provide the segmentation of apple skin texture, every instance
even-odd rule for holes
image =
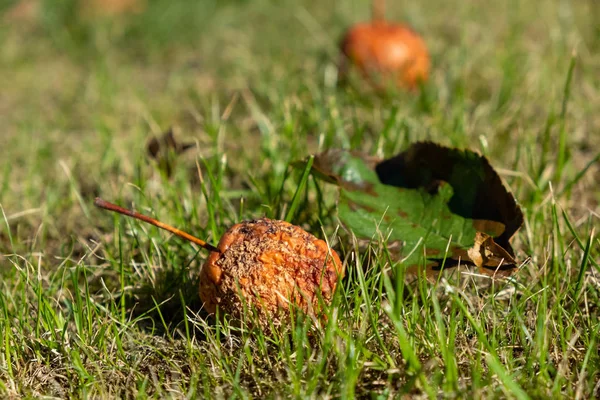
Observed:
[[[276,326],[285,324],[292,304],[310,315],[321,316],[323,306],[331,301],[338,281],[343,275],[343,264],[335,251],[329,248],[326,242],[317,238],[299,227],[283,221],[263,219],[242,222],[231,227],[222,237],[217,247],[220,252],[212,251],[200,272],[200,284],[199,293],[205,309],[208,313],[215,313],[217,308],[235,319],[242,319],[244,306],[251,308],[259,318],[259,324],[264,327],[272,324]]]
[[[371,22],[356,24],[347,31],[342,41],[341,49],[345,59],[358,68],[364,77],[378,89],[383,89],[388,85],[392,84],[396,86],[413,90],[428,79],[430,66],[430,60],[425,43],[418,34],[406,26],[377,20]]]

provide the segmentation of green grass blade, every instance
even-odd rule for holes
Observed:
[[[314,156],[311,155],[308,159],[301,178],[294,195],[289,209],[285,217],[285,221],[290,222],[293,220],[296,210],[300,202],[301,195],[303,192],[309,178],[310,173],[314,160]]]

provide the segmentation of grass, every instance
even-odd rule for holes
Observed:
[[[379,98],[365,91],[336,86],[337,41],[346,26],[367,17],[368,2],[223,1],[174,2],[155,0],[144,14],[112,19],[80,20],[58,3],[45,2],[44,18],[36,22],[4,22],[0,27],[0,114],[2,118],[0,173],[0,391],[3,397],[258,397],[358,397],[585,398],[600,396],[600,287],[599,192],[600,90],[600,32],[597,28],[598,7],[593,1],[520,3],[433,0],[389,8],[389,17],[408,21],[425,36],[433,58],[433,75],[421,94]],[[519,201],[527,220],[513,241],[519,259],[532,258],[510,281],[492,281],[469,274],[445,276],[437,285],[403,280],[402,266],[393,261],[384,242],[361,247],[339,232],[335,211],[335,190],[289,168],[288,163],[332,146],[388,157],[421,139],[478,150],[489,157]],[[329,310],[329,322],[318,328],[297,317],[288,330],[270,335],[260,331],[241,331],[227,321],[215,324],[201,312],[196,275],[207,254],[155,228],[96,210],[91,204],[97,195],[155,216],[213,243],[235,222],[260,216],[287,219],[330,241],[344,254],[348,272]],[[197,142],[196,148],[177,157],[170,178],[160,164],[146,157],[146,142],[172,125],[179,139]]]

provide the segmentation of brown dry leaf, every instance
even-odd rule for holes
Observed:
[[[195,143],[181,143],[176,140],[172,127],[159,137],[152,137],[147,144],[147,152],[149,157],[157,161],[160,169],[166,173],[167,177],[171,177],[176,160],[176,156],[194,147]]]
[[[518,267],[517,261],[503,248],[496,243],[491,236],[481,232],[477,232],[473,247],[468,250],[468,256],[481,271],[489,275],[490,273],[496,276],[506,277],[511,275],[514,270]]]

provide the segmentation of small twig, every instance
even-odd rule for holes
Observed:
[[[176,228],[152,218],[141,214],[131,210],[126,209],[97,197],[94,202],[95,206],[104,209],[122,214],[145,222],[170,232],[178,236],[196,244],[210,251],[220,252],[220,250],[214,246],[202,240]]]

